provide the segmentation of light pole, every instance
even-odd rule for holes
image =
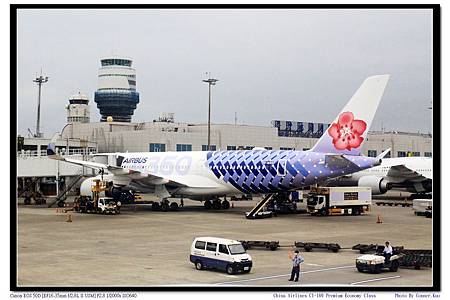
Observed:
[[[433,125],[433,109],[432,100],[430,100],[430,106],[427,108],[430,110],[431,114],[431,131],[432,133]]]
[[[41,90],[42,84],[46,83],[48,81],[48,77],[43,77],[41,71],[41,75],[32,81],[37,83],[39,88],[38,89],[38,100],[37,113],[37,117],[36,130],[35,137],[40,138],[42,137],[42,133],[40,131],[40,110],[41,94]]]
[[[202,81],[209,84],[209,93],[208,112],[208,134],[207,151],[211,150],[210,149],[210,124],[211,106],[211,86],[217,84],[215,83],[219,80],[217,79],[210,78]]]

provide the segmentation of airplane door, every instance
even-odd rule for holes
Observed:
[[[287,172],[286,169],[287,160],[283,159],[277,162],[277,175],[281,176],[285,176]]]

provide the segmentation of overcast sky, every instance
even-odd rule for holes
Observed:
[[[18,17],[18,45],[17,80],[18,132],[24,135],[29,127],[34,133],[36,124],[37,86],[32,81],[42,68],[45,75],[51,77],[43,89],[41,109],[41,129],[48,138],[66,124],[66,106],[70,95],[81,92],[91,99],[91,121],[98,121],[100,117],[93,98],[97,85],[97,75],[101,57],[113,54],[131,57],[137,73],[137,89],[140,94],[140,101],[133,117],[134,122],[152,121],[161,112],[174,112],[176,121],[198,123],[206,123],[208,92],[207,85],[201,82],[207,71],[220,80],[213,89],[212,123],[234,123],[235,111],[239,124],[268,125],[273,119],[330,123],[367,76],[390,73],[391,77],[371,129],[380,130],[382,125],[386,130],[431,132],[431,112],[428,108],[432,97],[432,10],[173,10],[19,10]]]

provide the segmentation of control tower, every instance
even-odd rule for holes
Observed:
[[[86,95],[79,93],[70,97],[69,98],[69,105],[66,107],[67,111],[67,123],[90,123],[90,113],[89,100]]]
[[[111,116],[114,122],[131,122],[131,118],[139,100],[139,94],[136,90],[136,73],[134,68],[132,68],[132,60],[128,58],[115,56],[107,57],[101,59],[101,66],[98,75],[98,88],[95,94],[94,98],[101,115],[101,122],[106,122],[108,117]]]

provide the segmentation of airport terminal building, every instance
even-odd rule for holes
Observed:
[[[67,125],[61,133],[61,139],[81,139],[96,143],[98,152],[128,152],[189,151],[207,151],[207,124],[198,124],[178,123],[165,119],[150,122],[140,123],[125,123],[121,122],[73,123]],[[276,150],[307,150],[312,148],[328,124],[314,123],[305,123],[318,130],[304,130],[304,131],[280,129],[280,121],[272,121],[273,126],[262,126],[223,124],[211,124],[211,150],[227,150],[250,149],[257,147]],[[432,138],[430,134],[395,132],[383,132],[373,131],[368,134],[367,139],[363,146],[363,154],[374,158],[387,148],[391,148],[391,157],[422,156],[432,157]]]

